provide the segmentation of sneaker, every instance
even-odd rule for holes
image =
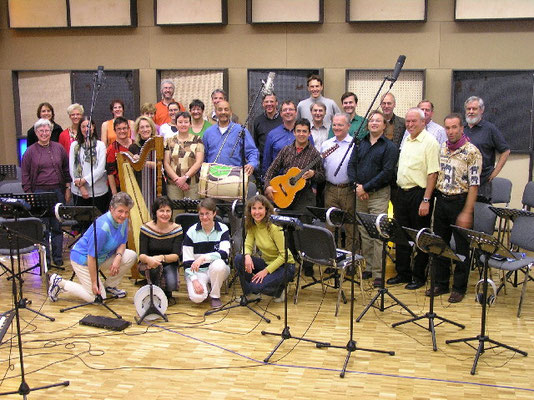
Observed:
[[[220,298],[211,298],[211,307],[214,309],[218,309],[222,307],[222,300],[221,302]]]
[[[53,273],[49,278],[49,284],[48,295],[50,299],[52,302],[56,302],[58,299],[59,294],[61,290],[61,289],[58,283],[62,281],[62,277],[57,274]]]
[[[285,301],[285,288],[280,295],[280,296],[274,298],[273,301],[276,303],[280,303]]]
[[[118,298],[122,298],[126,297],[127,293],[127,292],[123,290],[116,287],[106,287],[106,292],[110,294],[110,295]]]

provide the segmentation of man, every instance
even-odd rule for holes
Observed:
[[[209,163],[217,163],[235,166],[241,166],[242,162],[241,155],[242,138],[238,137],[242,129],[242,126],[231,121],[232,112],[230,104],[226,101],[219,101],[216,106],[217,124],[211,126],[204,132],[203,141],[205,149],[205,161]],[[244,168],[245,173],[250,176],[259,165],[259,153],[249,132],[246,128],[244,131],[245,137],[245,160],[246,164]]]
[[[336,145],[340,146],[335,151],[323,159],[326,177],[326,186],[324,192],[324,208],[336,207],[352,214],[354,206],[354,194],[347,171],[348,163],[352,152],[346,157],[337,175],[334,174],[352,141],[351,137],[348,134],[350,126],[349,115],[343,113],[339,113],[333,116],[332,126],[335,136],[327,140],[322,144],[321,151],[324,152]],[[351,250],[353,243],[353,224],[344,224],[345,236],[345,249]],[[359,248],[358,243],[355,243],[354,249]]]
[[[216,109],[217,105],[220,101],[224,101],[228,102],[228,96],[226,92],[222,89],[215,89],[211,94],[211,98],[213,106],[213,110],[210,116],[209,117],[209,122],[213,124],[216,124],[218,118],[216,113]],[[231,118],[232,122],[238,123],[238,116],[232,113],[232,117]]]
[[[464,132],[474,145],[478,148],[482,155],[483,162],[482,164],[481,181],[478,193],[479,201],[491,202],[491,182],[501,171],[507,160],[510,153],[510,149],[499,129],[495,125],[488,121],[481,119],[484,112],[484,103],[482,99],[473,95],[465,101],[464,105],[466,116],[466,124],[464,127]],[[500,153],[499,160],[495,166],[495,152]]]
[[[168,105],[168,115],[170,119],[169,122],[165,123],[160,126],[160,135],[167,139],[177,134],[178,130],[175,124],[176,120],[176,115],[180,113],[180,104],[172,100]]]
[[[399,149],[402,140],[405,129],[405,119],[394,114],[394,110],[396,105],[396,100],[393,94],[388,92],[382,96],[381,101],[381,108],[387,123],[387,129],[386,127],[385,137],[392,141]]]
[[[265,188],[264,193],[269,199],[273,200],[273,194],[276,189],[269,185],[270,180],[275,176],[284,174],[292,167],[296,167],[302,169],[315,161],[311,169],[304,173],[302,177],[306,182],[305,187],[297,193],[294,200],[287,210],[292,210],[298,213],[310,214],[306,207],[316,205],[316,197],[311,185],[323,182],[325,177],[323,164],[319,153],[310,141],[310,122],[306,119],[300,119],[295,122],[294,131],[294,142],[284,147],[278,154],[266,172],[265,177]],[[306,276],[313,276],[313,264],[309,262],[303,262],[303,269]],[[291,251],[295,250],[294,242],[290,241],[289,246]]]
[[[369,135],[365,136],[360,143],[357,153],[353,151],[348,168],[349,181],[355,183],[357,200],[356,206],[357,212],[376,214],[387,213],[390,196],[390,184],[394,180],[398,154],[398,150],[394,144],[383,135],[387,125],[384,115],[380,111],[375,111],[370,114],[368,122]],[[382,272],[382,242],[378,239],[371,239],[365,228],[358,225],[362,241],[362,253],[366,261],[366,269],[363,273],[364,278],[374,278],[373,286],[381,287],[383,277]]]
[[[469,142],[465,135],[461,115],[455,113],[447,116],[444,121],[448,141],[441,146],[440,153],[440,169],[436,186],[436,203],[434,217],[434,232],[449,243],[453,233],[452,224],[471,229],[473,222],[474,205],[476,201],[482,166],[482,155],[475,145]],[[469,245],[466,239],[455,231],[454,236],[457,252],[465,257],[464,262],[457,262],[454,270],[452,291],[448,301],[452,303],[460,302],[464,298],[467,288],[469,273]],[[434,296],[449,293],[450,269],[450,260],[440,257],[435,259],[435,281]],[[431,294],[429,289],[427,295]]]
[[[436,140],[425,129],[425,119],[424,112],[418,108],[410,108],[406,115],[406,127],[410,134],[400,152],[397,176],[398,191],[394,205],[394,211],[395,219],[403,226],[419,230],[430,225],[432,210],[432,194],[435,187],[439,165],[439,146]],[[408,283],[405,288],[411,290],[424,286],[426,279],[425,269],[428,263],[428,254],[418,251],[414,261],[413,273],[410,269],[410,247],[398,245],[396,252],[396,265],[397,275],[386,282],[389,284]]]
[[[323,86],[323,80],[317,75],[311,75],[307,81],[307,89],[311,96],[307,99],[300,101],[297,108],[298,115],[297,119],[305,118],[312,123],[313,120],[310,108],[313,103],[322,102],[326,107],[326,112],[324,122],[326,126],[330,127],[332,116],[341,111],[334,100],[322,96]]]
[[[172,80],[167,79],[162,81],[160,86],[161,100],[155,105],[156,109],[156,112],[154,117],[154,121],[156,124],[161,126],[162,124],[167,123],[171,121],[168,111],[168,105],[172,102],[176,102],[179,106],[179,111],[185,111],[184,106],[180,103],[175,101],[173,98],[175,90],[175,86]]]
[[[302,190],[297,193],[293,202],[287,209],[299,212],[307,212],[306,206],[315,206],[315,194],[312,189],[312,183],[323,182],[325,177],[323,165],[319,153],[310,141],[310,124],[308,120],[304,119],[300,119],[295,122],[294,131],[294,141],[290,144],[284,147],[278,154],[267,170],[265,176],[265,195],[272,200],[274,191],[278,190],[269,185],[270,180],[275,176],[285,174],[292,167],[296,167],[302,169],[315,160],[314,166],[301,177],[306,181],[306,185]]]
[[[321,101],[316,103],[312,104],[310,108],[312,116],[311,127],[311,135],[313,139],[315,148],[319,151],[321,151],[321,147],[324,142],[328,139],[328,128],[324,122],[324,118],[326,114],[326,107]]]
[[[352,92],[345,92],[341,97],[342,107],[343,111],[348,114],[350,118],[350,123],[349,134],[352,138],[357,131],[362,123],[363,125],[358,135],[358,139],[363,139],[368,133],[366,128],[367,122],[364,118],[356,114],[356,108],[358,101],[356,94]],[[331,127],[329,134],[329,139],[335,135]]]
[[[438,142],[440,146],[447,141],[447,136],[443,127],[432,120],[434,113],[434,105],[430,100],[424,99],[418,103],[417,107],[423,111],[425,115],[425,128]],[[409,135],[408,131],[405,131],[403,139],[403,142]]]
[[[290,100],[287,100],[282,103],[281,112],[282,124],[270,131],[267,136],[264,148],[262,168],[262,175],[265,176],[267,170],[279,153],[284,147],[293,143],[295,139],[294,132],[296,117],[296,107],[294,102]]]
[[[253,128],[253,134],[256,145],[260,153],[260,160],[263,167],[263,153],[267,134],[272,130],[282,124],[282,118],[278,110],[278,100],[276,94],[272,93],[273,94],[267,94],[263,96],[262,105],[264,111],[254,119]]]

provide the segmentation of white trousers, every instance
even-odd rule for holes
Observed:
[[[191,279],[186,273],[186,281],[189,297],[194,303],[201,303],[208,297],[208,284],[209,282],[211,287],[210,296],[213,298],[220,298],[220,289],[225,280],[230,275],[230,268],[222,259],[218,259],[211,262],[207,271],[200,271],[196,272],[197,279],[202,286],[203,291],[200,295],[196,293]]]
[[[64,279],[58,284],[64,291],[87,302],[94,302],[95,296],[92,291],[92,286],[88,266],[75,263],[71,260],[72,267],[80,283]],[[106,282],[102,282],[101,276],[98,276],[99,286],[102,298],[106,298],[106,294],[105,287],[117,287],[123,277],[131,268],[137,260],[137,254],[132,250],[126,249],[122,255],[118,274],[114,276],[109,275],[109,268],[112,264],[115,257],[115,253],[103,263],[98,265],[107,277]]]

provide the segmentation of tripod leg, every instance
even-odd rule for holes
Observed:
[[[476,371],[477,364],[480,357],[484,352],[484,340],[482,339],[479,340],[479,345],[476,353],[471,371],[471,375],[475,375]]]

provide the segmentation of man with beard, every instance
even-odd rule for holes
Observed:
[[[481,182],[478,192],[479,201],[487,202],[491,202],[491,182],[500,172],[505,164],[510,153],[510,149],[499,129],[489,121],[482,119],[484,111],[484,103],[482,99],[476,96],[471,96],[465,101],[464,106],[466,117],[466,123],[464,127],[464,131],[466,135],[475,146],[479,149],[482,155],[482,170],[480,178]],[[496,152],[500,153],[499,160],[495,166]]]

